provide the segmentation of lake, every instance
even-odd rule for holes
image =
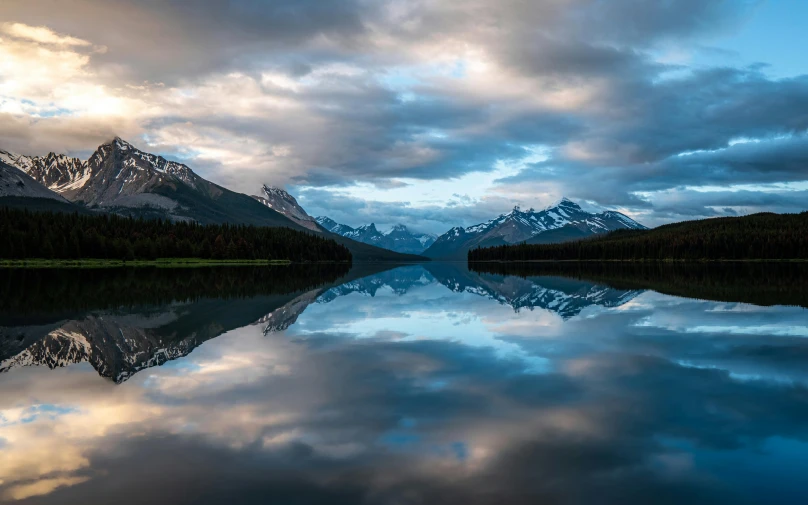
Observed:
[[[522,265],[431,263],[393,267],[383,265],[196,268],[192,269],[0,270],[0,501],[13,503],[130,504],[308,504],[557,503],[562,504],[807,503],[808,489],[808,268],[805,264],[621,265]]]

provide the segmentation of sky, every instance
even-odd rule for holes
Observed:
[[[649,226],[682,220],[765,211],[796,212],[808,209],[808,63],[803,56],[808,3],[801,0],[466,0],[211,0],[204,2],[148,0],[4,0],[0,4],[0,148],[30,155],[60,152],[86,158],[103,142],[118,135],[144,150],[186,163],[203,177],[240,192],[256,194],[263,183],[287,188],[312,216],[324,215],[353,226],[374,222],[382,230],[401,222],[416,230],[436,233],[485,221],[516,206],[541,208],[565,196],[592,208],[617,209]]]

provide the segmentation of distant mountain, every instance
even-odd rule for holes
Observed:
[[[322,216],[315,219],[318,224],[322,227],[331,232],[343,236],[347,233],[355,231],[349,226],[342,224],[340,224],[327,217]]]
[[[0,197],[15,197],[47,199],[68,203],[63,197],[52,191],[24,172],[14,166],[10,165],[2,160],[2,153],[0,153]]]
[[[373,223],[355,228],[346,225],[340,224],[325,216],[316,217],[317,223],[330,232],[364,243],[407,254],[421,254],[434,243],[437,238],[433,235],[422,233],[416,233],[409,231],[407,227],[401,224],[395,226],[389,231],[385,233],[380,232]]]
[[[282,214],[299,225],[312,231],[319,232],[322,230],[316,221],[300,206],[295,198],[287,192],[280,188],[263,185],[260,196],[252,197],[271,209]]]
[[[416,255],[422,252],[424,248],[408,248],[394,249],[388,246],[397,244],[392,240],[388,241],[360,240],[362,234],[352,233],[356,230],[345,225],[341,225],[328,218],[312,218],[290,193],[280,188],[263,185],[261,196],[252,197],[267,207],[281,214],[296,224],[308,230],[322,234],[349,248],[355,259],[361,261],[422,261],[427,259]]]
[[[432,234],[410,232],[406,226],[400,224],[393,227],[390,231],[385,234],[386,240],[386,248],[402,252],[411,252],[420,254],[432,245],[438,237]]]
[[[90,175],[87,163],[77,158],[72,158],[62,154],[49,153],[45,156],[26,156],[0,150],[0,161],[4,162],[21,170],[52,191],[58,193],[68,200],[73,200],[72,196],[88,182]]]
[[[618,212],[608,211],[595,214],[584,211],[579,205],[564,197],[559,202],[540,211],[530,209],[524,213],[517,206],[510,213],[501,215],[490,221],[466,228],[456,227],[442,235],[424,252],[425,256],[432,258],[462,258],[469,250],[474,248],[525,242],[534,243],[553,243],[579,239],[588,236],[623,229],[646,229],[643,225]]]
[[[68,200],[91,208],[130,216],[161,217],[176,220],[191,220],[206,224],[234,223],[299,228],[283,216],[246,195],[234,192],[210,182],[199,176],[185,165],[140,150],[118,137],[102,145],[85,161],[53,153],[40,157],[23,156],[2,151],[0,157]]]
[[[623,230],[582,241],[548,244],[531,244],[475,250],[468,255],[469,261],[552,261],[569,259],[622,261],[653,260],[723,261],[728,260],[808,260],[808,211],[797,214],[761,213],[737,217],[723,217],[674,223],[647,230]]]
[[[329,232],[317,225],[289,194],[276,188],[265,187],[261,197],[253,197],[231,191],[204,179],[187,166],[141,150],[117,137],[98,148],[87,161],[53,153],[43,156],[26,156],[0,150],[0,162],[19,170],[8,171],[8,198],[3,198],[3,205],[42,211],[108,212],[127,216],[192,221],[204,224],[221,224],[226,223],[288,228],[321,233],[347,247],[356,261],[419,261],[425,258],[399,253]],[[36,181],[42,195],[61,196],[60,202],[45,205],[41,199],[26,198],[33,189],[20,196],[20,184],[32,189]]]

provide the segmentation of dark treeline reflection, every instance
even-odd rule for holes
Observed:
[[[191,302],[204,298],[230,299],[272,294],[282,294],[310,289],[333,282],[348,273],[350,265],[337,263],[259,267],[158,268],[154,267],[101,269],[0,269],[0,323],[7,318],[53,314],[62,314],[78,310],[101,310],[150,305],[162,305],[174,302]]]
[[[234,329],[261,322],[305,293],[323,290],[348,274],[350,268],[344,264],[317,264],[273,267],[239,267],[172,269],[147,268],[87,270],[0,270],[0,373],[24,366],[42,365],[52,369],[88,361],[100,375],[121,383],[138,372],[187,355],[201,344]]]
[[[649,289],[669,295],[718,301],[741,302],[765,306],[778,305],[788,305],[808,307],[808,263],[756,263],[738,262],[716,263],[644,262],[631,263],[617,262],[494,263],[490,262],[479,263],[469,262],[469,268],[475,272],[523,277],[560,276],[604,284],[617,289],[626,290]]]

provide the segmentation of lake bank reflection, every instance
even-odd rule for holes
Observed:
[[[61,367],[17,366],[0,375],[0,499],[22,503],[444,503],[462,500],[472,503],[800,503],[808,489],[800,476],[808,466],[808,353],[805,309],[674,297],[631,285],[621,288],[556,274],[519,276],[471,272],[454,263],[409,266],[335,282],[303,287],[270,304],[259,295],[235,299],[244,305],[185,307],[188,331],[198,334],[224,316],[241,318],[181,358],[143,369],[117,385],[86,362]],[[129,327],[165,327],[143,324],[145,311],[124,311]],[[172,312],[163,306],[152,318]]]

